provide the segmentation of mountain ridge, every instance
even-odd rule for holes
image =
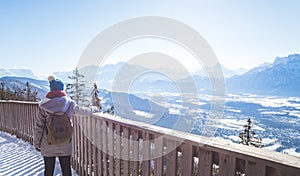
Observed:
[[[178,86],[182,85],[189,88],[189,84],[195,84],[199,92],[211,92],[210,78],[203,72],[199,71],[192,75],[191,74],[192,79],[188,78],[181,78],[177,80],[172,80],[166,75],[155,72],[137,65],[130,65],[123,62],[115,64],[109,64],[100,68],[96,65],[84,67],[79,70],[81,74],[85,75],[86,85],[92,85],[95,81],[100,88],[110,90],[117,86],[117,87],[131,82],[130,87],[131,91],[135,92],[144,91],[149,92],[153,91],[158,92],[171,92],[175,93],[179,91]],[[235,74],[229,78],[224,74],[226,82],[226,93],[246,93],[264,95],[293,96],[300,96],[299,89],[300,91],[300,54],[292,54],[285,57],[276,57],[273,63],[266,63],[252,69],[241,75]],[[30,69],[4,69],[0,69],[0,76],[7,74],[10,76],[24,73],[26,75],[18,75],[21,76],[39,80],[32,72]],[[66,71],[64,72],[55,72],[54,74],[65,82],[67,83],[71,81],[67,77],[72,75],[72,71]],[[181,74],[172,69],[170,73],[175,75]],[[132,78],[128,75],[136,75],[134,80],[128,80]],[[224,67],[220,65],[223,69],[223,72],[230,72]],[[121,75],[118,73],[122,68]],[[118,76],[122,76],[117,79],[115,78]],[[139,74],[145,72],[148,74]]]
[[[300,54],[294,54],[286,57],[276,57],[274,62],[268,65],[264,65],[254,68],[250,70],[244,74],[239,76],[234,76],[228,79],[226,83],[228,91],[231,92],[249,93],[269,95],[294,96],[300,96],[300,92],[297,90],[300,90]]]

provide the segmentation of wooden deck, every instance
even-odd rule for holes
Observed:
[[[90,116],[84,116],[76,115],[73,117],[74,129],[74,152],[72,161],[73,167],[79,175],[157,175],[164,175],[171,176],[175,175],[190,176],[192,175],[203,176],[217,175],[222,176],[243,175],[250,176],[300,176],[300,158],[276,152],[258,148],[251,147],[215,139],[208,138],[173,130],[146,124],[100,113],[97,113]],[[38,105],[34,103],[12,102],[0,101],[0,130],[14,134],[27,141],[32,142],[32,131]]]

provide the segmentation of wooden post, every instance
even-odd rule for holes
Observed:
[[[192,175],[193,165],[193,158],[192,145],[188,143],[182,143],[181,146],[182,157],[181,160],[181,175],[184,176],[190,176]]]
[[[227,155],[219,153],[219,169],[220,167],[219,174],[221,176],[233,175],[237,174],[235,172],[236,169],[235,168],[236,165],[235,162],[235,158],[232,156]]]
[[[154,159],[155,157],[154,162],[154,175],[163,175],[163,138],[161,136],[157,135],[155,135],[154,144],[155,147],[154,152],[155,152]]]
[[[83,164],[84,168],[83,167],[84,171],[84,175],[88,175],[88,135],[87,137],[88,130],[87,117],[85,116],[82,117],[83,125],[82,123],[83,127],[83,132],[84,140],[83,144],[84,143],[83,149],[84,155],[83,161],[84,159],[84,166]]]
[[[265,171],[265,175],[280,176],[281,176],[280,170],[279,169],[267,166],[266,165]],[[284,175],[287,175],[285,172]]]
[[[93,157],[92,155],[93,171],[93,175],[97,175],[98,171],[98,166],[97,155],[98,157],[97,152],[97,145],[98,141],[97,136],[97,124],[96,126],[97,121],[95,117],[93,115],[91,119],[92,121],[91,120],[92,128],[92,139],[93,143],[92,148]]]
[[[247,161],[246,164],[246,169],[245,174],[248,175],[263,176],[265,176],[265,165],[262,163],[258,163],[250,161]]]
[[[166,175],[173,175],[175,176],[177,171],[177,149],[176,142],[173,140],[169,139],[168,138],[166,142],[167,148],[166,164],[167,166]]]
[[[107,165],[108,160],[107,155],[108,155],[107,152],[108,151],[107,148],[107,126],[106,121],[103,120],[101,125],[102,127],[102,141],[103,147],[102,145],[103,159],[103,175],[108,175],[108,163]]]
[[[138,176],[139,174],[139,135],[137,130],[132,130],[132,175],[134,176]]]
[[[92,119],[91,115],[86,117],[87,119],[87,139],[88,147],[87,145],[88,149],[87,148],[88,156],[88,175],[92,175],[93,171],[92,162],[93,153],[92,148],[92,144],[93,140],[92,135],[92,126],[91,119]]]
[[[80,128],[80,168],[79,173],[80,175],[84,175],[84,156],[85,158],[84,153],[84,133],[83,129],[84,131],[83,127],[84,129],[83,124],[83,118],[82,116],[78,116],[81,118],[79,118],[80,124],[79,122]]]
[[[212,152],[201,148],[199,148],[198,152],[198,156],[199,160],[198,163],[198,176],[211,176],[212,174]]]
[[[143,158],[142,163],[142,175],[145,176],[149,176],[150,174],[150,137],[148,132],[144,131],[142,134],[143,143],[142,144],[142,154]]]
[[[109,162],[109,174],[110,176],[114,176],[114,129],[112,121],[110,121],[108,127],[108,132],[107,130],[108,138],[108,146]]]
[[[77,130],[76,125],[76,117],[74,116],[72,117],[73,129],[73,135],[72,140],[73,144],[73,148],[72,161],[72,165],[75,170],[77,169],[76,163],[77,161],[76,156],[77,158],[77,148],[76,150],[77,144],[77,139],[76,128]]]
[[[123,172],[124,176],[128,176],[129,174],[129,150],[130,152],[129,145],[129,129],[126,127],[124,127],[123,130],[123,148],[122,152],[123,162]]]
[[[97,168],[98,172],[97,173],[99,174],[96,174],[101,176],[103,173],[103,161],[104,163],[103,156],[103,145],[102,141],[103,133],[102,126],[103,120],[99,118],[96,118],[96,129],[97,133],[96,131],[97,145]]]
[[[115,171],[116,176],[121,176],[121,129],[119,124],[116,124],[115,128],[116,132],[115,140],[116,138],[115,146],[116,150],[115,159],[116,167]]]

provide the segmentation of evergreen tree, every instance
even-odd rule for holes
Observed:
[[[1,86],[1,98],[0,96],[1,100],[5,100],[5,96],[6,94],[4,85],[5,87],[5,85],[2,81]]]
[[[66,87],[66,91],[67,93],[70,97],[72,99],[79,105],[83,105],[87,106],[89,101],[88,100],[85,92],[85,84],[83,80],[84,79],[84,75],[80,74],[78,69],[77,66],[75,70],[73,70],[73,74],[74,75],[70,76],[67,77],[73,81],[73,83],[68,83]]]
[[[98,84],[94,83],[92,93],[91,92],[92,96],[92,105],[98,107],[99,111],[100,110],[102,109],[101,104],[100,105],[101,99],[99,97],[99,91],[97,87],[97,85]]]
[[[12,94],[11,90],[7,87],[6,86],[5,93],[5,100],[12,100]]]
[[[40,101],[40,97],[39,99],[37,94],[39,93],[38,92],[36,89],[35,91],[31,93],[30,100],[34,102],[39,101]]]
[[[30,82],[26,82],[26,86],[25,95],[25,99],[26,101],[30,101],[31,97],[31,87],[29,83]]]
[[[14,90],[13,94],[14,94],[13,98],[14,96],[13,100],[22,101],[26,100],[25,99],[25,93],[26,89],[22,89],[19,87],[13,87],[13,92]]]
[[[37,98],[38,91],[36,90],[32,91],[32,89],[31,85],[27,82],[26,83],[26,87],[27,88],[23,89],[17,86],[14,86],[12,92],[9,87],[5,87],[5,83],[3,82],[1,83],[0,94],[0,99],[3,100],[9,100],[26,101],[33,101],[35,102],[39,100],[38,96]]]
[[[34,102],[38,100],[37,95],[38,91],[37,93],[37,90],[32,91],[32,87],[29,82],[26,82],[25,100],[28,101],[34,101]]]
[[[3,82],[0,83],[1,84],[0,95],[0,99],[3,100],[10,100],[11,99],[11,95],[12,93],[8,87],[5,88],[5,83]]]
[[[17,92],[15,88],[14,87],[12,92],[11,90],[11,100],[17,100]]]

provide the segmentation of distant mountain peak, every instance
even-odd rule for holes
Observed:
[[[37,76],[29,69],[19,69],[15,68],[11,69],[1,69],[0,67],[0,77],[9,76],[17,76],[22,77],[35,78],[36,80]]]
[[[261,65],[240,76],[233,77],[227,81],[227,90],[230,90],[236,92],[251,93],[269,95],[292,96],[299,96],[300,80],[300,54],[293,54],[286,57],[276,57],[272,64],[267,64]]]
[[[299,60],[300,62],[300,54],[292,54],[290,55],[286,56],[288,57],[276,57],[273,64],[275,65],[280,64],[286,64],[292,61]]]
[[[267,67],[273,64],[269,62],[265,62],[261,64],[257,67]]]

